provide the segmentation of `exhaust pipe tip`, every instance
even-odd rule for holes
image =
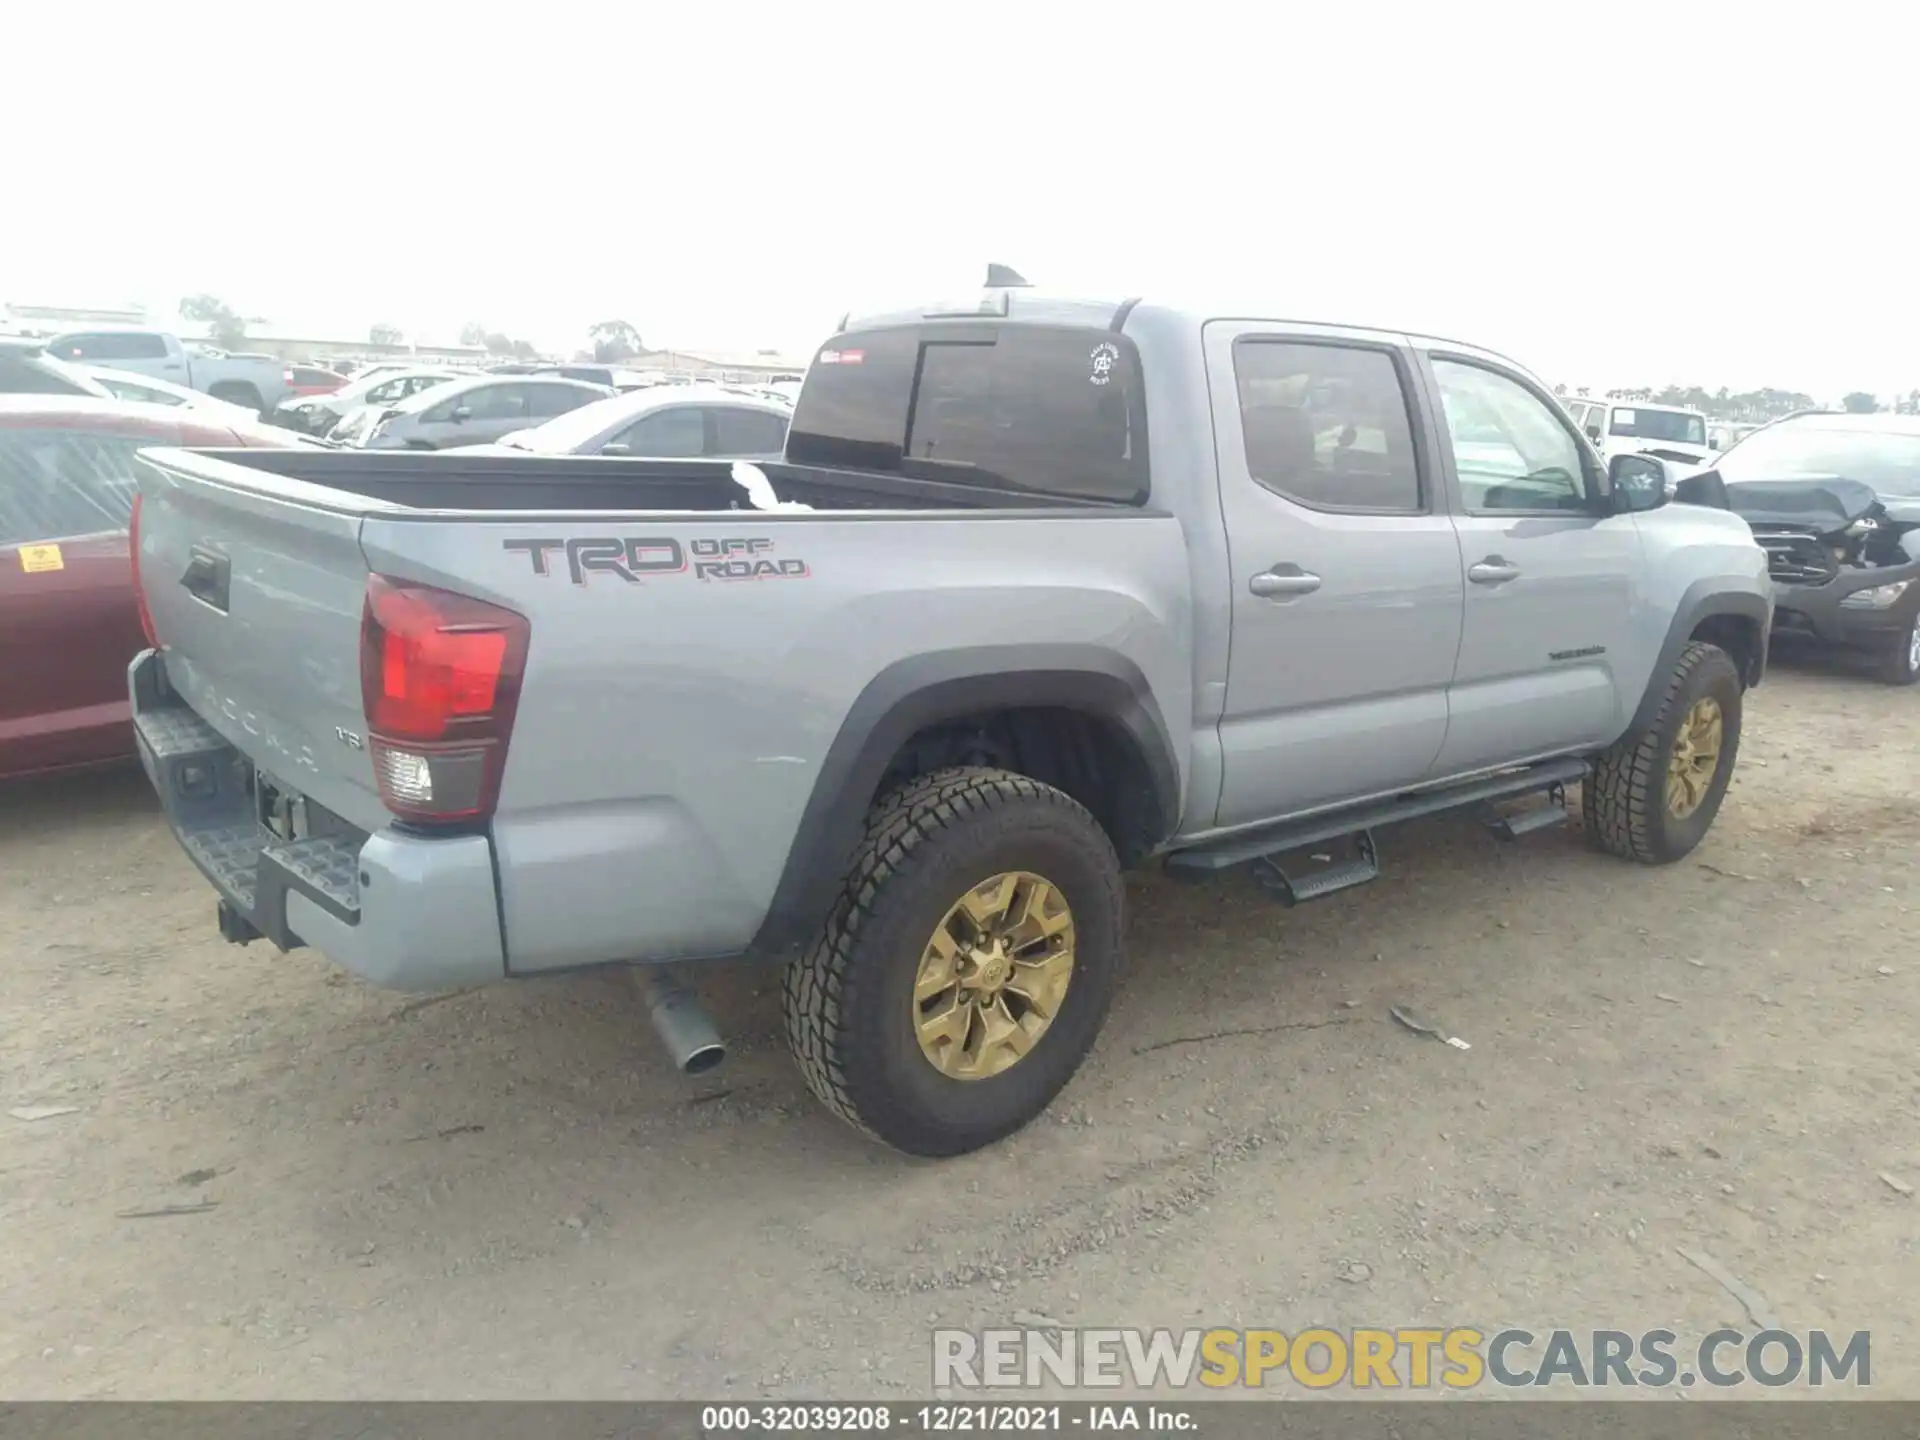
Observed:
[[[681,1073],[690,1077],[704,1075],[718,1068],[726,1058],[726,1048],[707,1012],[696,997],[659,966],[637,966],[631,971],[648,1004],[650,1021],[670,1060]]]

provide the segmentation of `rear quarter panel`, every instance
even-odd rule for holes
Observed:
[[[766,913],[826,754],[863,689],[888,665],[930,652],[1039,643],[1096,645],[1136,666],[1150,684],[1185,782],[1192,704],[1188,562],[1178,521],[1152,513],[682,516],[627,520],[463,516],[457,525],[418,514],[368,517],[361,539],[371,569],[471,593],[527,614],[533,637],[494,829],[510,969],[519,973],[622,959],[662,959],[733,953],[749,944]],[[665,567],[678,543],[685,564],[626,580],[609,571],[571,573],[563,551],[551,550],[539,575],[525,542],[576,539],[640,542],[638,553]],[[750,561],[743,579],[699,571],[700,554],[729,548]]]

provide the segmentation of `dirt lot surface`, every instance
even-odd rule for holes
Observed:
[[[631,986],[608,974],[416,1000],[366,989],[313,954],[227,947],[213,934],[213,896],[166,833],[137,772],[0,790],[0,1108],[75,1107],[44,1119],[0,1116],[0,1396],[32,1397],[568,1397],[925,1395],[931,1325],[1002,1325],[1032,1311],[1075,1325],[1415,1325],[1752,1328],[1738,1301],[1675,1250],[1700,1249],[1761,1293],[1783,1326],[1873,1330],[1874,1392],[1920,1397],[1920,1196],[1920,1030],[1920,957],[1913,952],[1920,696],[1805,665],[1779,669],[1752,699],[1736,785],[1709,841],[1686,863],[1651,871],[1588,854],[1571,828],[1506,846],[1458,821],[1387,833],[1378,885],[1288,913],[1240,881],[1189,889],[1150,875],[1133,882],[1129,975],[1097,1054],[1046,1119],[992,1151],[945,1164],[907,1162],[871,1147],[811,1103],[778,1038],[778,988],[765,973],[727,973],[710,993],[736,1054],[721,1076],[686,1082],[663,1065]],[[1409,1006],[1472,1044],[1464,1052],[1400,1028],[1388,1006]]]

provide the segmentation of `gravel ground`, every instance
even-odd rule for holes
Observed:
[[[720,1076],[686,1082],[657,1055],[635,990],[609,974],[417,999],[369,990],[316,957],[219,943],[210,892],[166,834],[141,776],[123,773],[0,789],[0,1094],[6,1107],[74,1107],[44,1119],[0,1118],[0,1395],[12,1398],[915,1397],[929,1388],[929,1328],[1002,1324],[1032,1311],[1075,1325],[1672,1327],[1686,1336],[1749,1322],[1738,1301],[1675,1250],[1700,1249],[1763,1295],[1784,1326],[1873,1330],[1874,1393],[1920,1397],[1917,1339],[1920,1188],[1920,961],[1912,955],[1917,696],[1828,668],[1780,667],[1752,698],[1738,777],[1715,831],[1688,862],[1652,871],[1587,854],[1570,828],[1507,846],[1458,821],[1386,833],[1379,884],[1288,913],[1239,880],[1191,889],[1148,875],[1131,883],[1130,972],[1095,1057],[1046,1119],[991,1151],[944,1164],[909,1162],[871,1147],[813,1105],[780,1045],[774,977],[742,969],[719,976],[709,995],[736,1053]],[[1399,1003],[1470,1041],[1465,1052],[1410,1033],[1388,1017]]]

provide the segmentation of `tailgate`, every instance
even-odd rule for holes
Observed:
[[[351,823],[371,831],[390,818],[379,798],[367,749],[359,667],[360,630],[368,570],[358,540],[362,512],[381,503],[230,463],[210,454],[154,449],[143,453],[137,563],[171,687],[245,756],[287,788],[310,797]]]

